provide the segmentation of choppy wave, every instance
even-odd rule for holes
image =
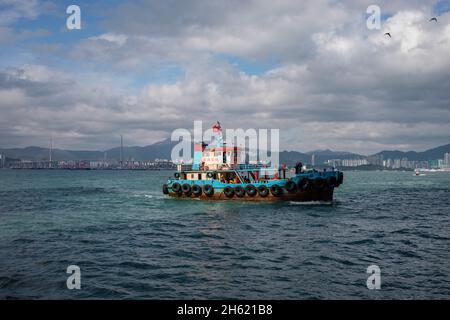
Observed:
[[[4,171],[0,176],[0,298],[88,298],[146,298],[173,299],[190,298],[295,299],[366,299],[374,296],[365,286],[367,266],[374,264],[380,266],[382,274],[382,288],[375,297],[385,299],[450,299],[450,217],[447,212],[450,205],[450,174],[421,176],[419,180],[409,173],[349,172],[345,174],[345,182],[335,193],[335,200],[331,202],[310,202],[266,203],[230,201],[180,201],[166,198],[159,189],[168,174],[163,172],[53,172],[49,175],[27,171]],[[69,264],[79,265],[82,271],[82,291],[66,290],[66,269]]]

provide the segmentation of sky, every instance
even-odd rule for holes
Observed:
[[[126,145],[148,145],[170,137],[172,130],[179,128],[193,129],[193,120],[202,120],[207,127],[219,120],[225,128],[279,128],[281,149],[303,151],[322,149],[342,150],[370,155],[382,150],[422,150],[450,143],[450,1],[408,0],[381,1],[351,0],[276,0],[156,0],[60,1],[38,0],[0,0],[0,147],[48,146],[51,137],[55,147],[67,149],[102,150],[117,146],[122,134]],[[66,7],[77,4],[81,10],[81,30],[68,30]],[[381,28],[369,30],[366,23],[368,5],[377,5],[381,10]],[[428,20],[437,16],[437,22]]]

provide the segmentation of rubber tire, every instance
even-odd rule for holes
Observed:
[[[290,193],[295,193],[297,190],[297,185],[294,181],[290,180],[285,184],[285,189]]]
[[[207,184],[203,186],[203,192],[204,192],[206,196],[210,197],[214,195],[214,189],[212,185],[208,184]]]
[[[337,186],[337,181],[336,177],[333,176],[328,179],[328,184],[330,188],[333,188]]]
[[[258,194],[263,198],[264,198],[268,196],[270,192],[268,188],[264,185],[262,185],[257,188],[258,190]]]
[[[224,193],[226,197],[231,198],[234,196],[234,189],[232,187],[228,186],[227,186],[223,189],[223,193]]]
[[[246,186],[245,190],[246,194],[250,197],[252,197],[256,196],[258,192],[255,186],[250,184]]]
[[[245,189],[241,186],[238,186],[234,187],[234,192],[237,197],[241,198],[245,196]]]
[[[277,197],[281,196],[282,192],[282,188],[278,185],[272,185],[270,188],[270,190],[273,196],[276,197]]]
[[[181,187],[180,183],[176,182],[172,184],[172,188],[173,192],[177,193],[181,193]]]
[[[308,179],[307,178],[303,178],[299,181],[298,186],[298,188],[301,190],[305,190],[307,187],[308,183]]]
[[[192,192],[191,185],[190,185],[186,183],[184,184],[183,184],[181,188],[183,193],[187,196],[190,196]]]
[[[202,194],[202,189],[199,185],[195,184],[191,186],[192,193],[193,193],[195,197],[200,197]]]
[[[343,173],[341,172],[339,172],[338,179],[337,178],[338,185],[342,184],[343,182],[344,176],[343,178]]]

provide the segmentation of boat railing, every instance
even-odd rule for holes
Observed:
[[[178,164],[177,166],[177,170],[180,171],[191,171],[193,166],[192,164]]]
[[[265,169],[263,168],[269,169],[269,167],[268,165],[260,164],[239,164],[235,166],[235,169],[239,170],[243,170],[260,169]]]

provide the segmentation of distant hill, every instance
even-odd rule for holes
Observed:
[[[123,147],[123,155],[124,159],[146,160],[163,159],[170,159],[171,155],[171,149],[179,142],[173,142],[169,139],[150,145],[142,147],[137,146],[131,147]],[[120,146],[106,151],[108,159],[120,159]]]
[[[123,159],[148,160],[161,159],[165,158],[166,159],[170,158],[171,151],[176,142],[172,143],[169,139],[148,146],[142,147],[136,146],[123,148]],[[118,147],[103,151],[77,151],[69,150],[53,149],[52,154],[52,160],[100,160],[105,158],[118,160],[120,157],[120,147]],[[49,148],[33,147],[5,149],[0,149],[0,153],[5,154],[7,157],[12,158],[26,160],[49,160]]]
[[[305,164],[309,164],[312,157],[307,154],[295,151],[283,151],[279,154],[280,160],[279,158],[280,163],[285,164],[290,166],[294,165],[299,161],[303,162]]]
[[[312,154],[314,154],[316,164],[322,164],[324,161],[334,159],[361,159],[366,158],[366,156],[344,151],[320,150],[316,150],[305,153],[294,151],[284,151],[280,152],[280,162],[289,165],[294,165],[298,160],[306,164],[310,164]],[[142,147],[138,146],[126,147],[123,148],[123,159],[146,160],[151,161],[157,159],[170,159],[172,148],[179,142],[172,142],[169,138],[160,142],[150,145]],[[120,159],[120,148],[116,147],[105,151],[81,151],[53,149],[52,156],[52,160],[100,160],[105,158],[109,160],[116,160]],[[410,152],[394,151],[382,151],[372,156],[382,155],[386,159],[390,158],[395,159],[408,158],[408,160],[425,160],[442,159],[444,154],[450,151],[450,144],[442,146],[421,152],[409,151]],[[27,147],[21,148],[0,149],[0,153],[5,155],[9,158],[28,160],[49,160],[49,149],[38,147]]]
[[[419,161],[423,161],[439,159],[443,159],[445,153],[450,153],[450,144],[446,144],[448,145],[441,146],[421,152],[411,151],[405,152],[396,150],[394,151],[382,151],[372,156],[383,156],[384,159],[398,159],[407,158],[408,160]]]
[[[32,146],[33,147],[20,148],[4,149],[0,149],[0,153],[5,154],[7,157],[12,158],[26,160],[49,160],[49,148],[45,148]],[[81,160],[79,159],[88,160],[92,160],[99,159],[103,157],[103,152],[97,151],[71,151],[67,150],[53,149],[52,156],[52,160]]]

